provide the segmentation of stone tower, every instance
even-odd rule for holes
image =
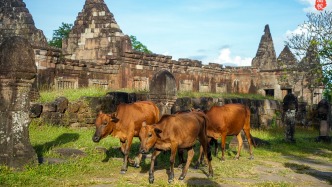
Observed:
[[[26,8],[26,4],[21,0],[0,0],[0,43],[2,43],[5,37],[18,36],[22,37],[26,39],[34,46],[47,46],[47,42],[46,38],[41,30],[37,29],[34,24],[34,21],[31,14],[30,14],[28,9]]]
[[[297,65],[297,60],[296,58],[287,45],[286,45],[282,51],[277,59],[278,63],[279,66],[288,65]]]
[[[269,25],[265,25],[264,34],[261,38],[261,40],[255,57],[253,58],[252,62],[252,66],[263,70],[271,70],[276,69],[277,65],[276,55],[272,38],[269,27]]]
[[[319,58],[317,46],[313,44],[310,44],[306,52],[305,57],[301,60],[300,65],[308,66],[312,65],[316,66],[314,65],[320,64],[320,60]]]
[[[131,51],[131,43],[129,37],[123,34],[113,15],[109,10],[107,6],[104,2],[104,0],[86,0],[83,10],[78,15],[72,30],[69,35],[68,39],[63,41],[63,50],[65,57],[74,60],[80,60],[89,63],[95,63],[99,65],[111,63],[115,63],[119,56],[122,52]]]

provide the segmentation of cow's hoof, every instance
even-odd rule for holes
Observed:
[[[254,158],[255,157],[251,156],[247,159],[252,160],[254,160]]]
[[[213,178],[213,172],[211,172],[206,176],[209,178]]]
[[[140,167],[139,163],[135,163],[134,166],[136,168],[140,168]]]
[[[120,174],[125,174],[127,170],[122,170],[121,169]]]
[[[182,174],[179,178],[179,180],[184,180],[185,176],[182,176]]]
[[[149,178],[149,183],[152,184],[154,183],[154,178]]]
[[[168,179],[168,183],[171,183],[175,180],[172,179]]]

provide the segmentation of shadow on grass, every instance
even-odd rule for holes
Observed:
[[[163,151],[158,155],[156,160],[154,166],[155,171],[160,170],[168,170],[170,167],[170,151]],[[140,165],[141,166],[141,170],[140,173],[147,173],[150,169],[151,162],[151,158],[153,151],[152,149],[150,152],[150,154],[144,155],[147,157],[143,160],[142,158],[142,161]],[[177,159],[178,160],[176,156],[175,167],[178,165]]]
[[[119,146],[111,146],[105,153],[105,158],[101,161],[103,162],[107,162],[112,158],[119,158],[124,159],[124,155],[121,151],[121,147]],[[138,155],[140,144],[139,142],[133,142],[130,149],[129,154],[129,159],[133,161]],[[129,163],[128,166],[132,166],[134,165]]]
[[[109,146],[109,150],[108,148],[105,153],[105,158],[101,161],[103,162],[107,162],[112,158],[123,158],[124,156],[121,151],[121,149],[122,148],[118,147],[111,146],[110,148]]]
[[[43,163],[43,155],[47,152],[54,147],[71,142],[73,142],[79,139],[79,134],[77,133],[64,133],[56,138],[55,140],[34,146],[34,148],[37,154],[38,160],[39,163]]]
[[[284,164],[284,166],[291,169],[295,172],[301,174],[305,174],[310,175],[318,179],[326,181],[331,185],[332,185],[332,172],[327,172],[321,171],[314,169],[309,166],[303,164],[291,163],[288,162]]]
[[[171,153],[168,149],[168,151],[164,151],[159,154],[155,163],[154,168],[155,171],[160,170],[166,170],[167,175],[169,175],[170,169],[170,159]],[[195,170],[201,170],[203,174],[208,175],[204,168],[206,166],[203,162],[199,167],[200,168],[195,168],[196,165],[198,161],[199,149],[199,143],[195,143],[197,144],[194,147],[195,153],[194,157],[190,164],[190,168],[194,169]],[[151,151],[151,155],[150,153],[147,159],[146,157],[148,163],[147,164],[144,160],[141,164],[141,169],[140,173],[145,173],[149,172],[150,168],[151,156],[153,151]],[[174,165],[174,169],[179,169],[182,171],[183,168],[185,164],[186,163],[181,164],[179,157],[179,153],[177,153]],[[183,150],[183,157],[185,163],[187,161],[187,150]],[[202,168],[203,167],[200,166],[205,166]]]
[[[191,177],[193,178],[189,178],[187,182],[187,186],[191,187],[206,186],[213,186],[213,187],[217,186],[221,186],[221,185],[213,181],[208,178],[201,178]]]

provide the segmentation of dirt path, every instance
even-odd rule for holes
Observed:
[[[250,175],[246,176],[227,178],[228,177],[222,178],[216,176],[212,179],[208,179],[204,173],[208,169],[203,167],[197,170],[190,168],[184,181],[177,180],[181,173],[181,169],[177,168],[175,170],[175,180],[171,186],[221,186],[232,187],[255,186],[291,186],[310,187],[314,186],[321,187],[328,187],[332,186],[332,163],[324,162],[313,159],[305,159],[299,160],[293,157],[281,157],[282,162],[278,161],[257,161],[254,165]],[[157,169],[155,172],[155,180],[160,180],[167,181],[167,169]],[[135,173],[135,177],[145,177],[148,181],[148,173]],[[92,187],[100,187],[117,186],[112,184],[93,185]],[[104,182],[108,179],[103,179]]]
[[[310,187],[314,186],[321,187],[328,187],[332,186],[332,163],[316,156],[319,152],[307,158],[300,158],[293,156],[285,156],[275,157],[268,159],[265,157],[256,157],[255,160],[247,160],[244,156],[239,160],[235,160],[229,159],[222,163],[224,166],[222,170],[218,169],[217,159],[213,160],[215,174],[213,179],[206,178],[207,167],[202,167],[198,169],[190,168],[184,181],[179,181],[178,178],[181,173],[181,169],[177,168],[175,170],[175,180],[170,186],[228,186],[232,187],[253,186],[291,186]],[[126,178],[126,186],[137,186],[135,183],[135,179],[139,178],[148,180],[148,171],[143,171],[140,169],[130,167],[125,175],[120,175],[116,174],[114,178],[103,178],[93,179],[97,184],[90,187],[100,187],[117,186],[117,177]],[[155,181],[164,181],[167,186],[168,170],[161,168],[156,167],[155,176]],[[228,177],[224,168],[231,170],[234,165],[242,165],[239,171],[232,171],[232,177]],[[327,153],[325,149],[324,154],[332,155],[332,150]],[[120,161],[122,159],[116,158]]]
[[[189,186],[199,186],[203,185],[210,186],[228,186],[233,187],[240,186],[238,187],[249,186],[295,186],[308,187],[314,186],[325,187],[332,186],[332,163],[324,162],[313,159],[303,159],[299,160],[294,157],[282,157],[283,162],[275,161],[259,161],[260,164],[253,167],[255,170],[250,172],[255,174],[253,178],[249,176],[228,178],[208,180],[206,176],[202,171],[196,170],[191,169],[186,178],[184,182],[180,182],[177,184],[186,184]],[[165,178],[162,180],[167,180],[165,173],[166,172],[161,170],[156,172],[160,177]],[[182,170],[178,169],[176,171],[176,176],[179,176]]]

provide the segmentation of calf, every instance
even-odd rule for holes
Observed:
[[[130,104],[122,104],[118,105],[116,112],[111,114],[105,114],[100,112],[95,122],[96,128],[95,134],[92,138],[94,142],[99,142],[103,138],[111,134],[111,136],[119,138],[121,143],[121,150],[124,155],[124,161],[123,165],[121,169],[121,173],[125,173],[127,170],[127,168],[129,157],[128,157],[132,142],[133,137],[138,137],[142,124],[143,120],[148,124],[152,124],[156,123],[159,119],[159,110],[157,106],[153,102],[147,101],[141,101]],[[140,152],[138,156],[138,161],[135,165],[135,167],[139,167],[142,156]]]
[[[239,159],[240,154],[243,142],[240,131],[243,130],[249,143],[250,159],[253,159],[253,155],[252,148],[253,144],[250,133],[250,109],[242,104],[227,104],[222,106],[214,106],[209,110],[205,112],[209,119],[209,122],[207,126],[207,133],[208,137],[215,139],[221,138],[221,142],[222,156],[221,160],[225,160],[224,155],[226,140],[226,136],[236,135],[238,140],[238,151],[236,157],[234,158]]]
[[[204,113],[198,112],[191,112],[189,113],[183,113],[171,115],[164,115],[158,123],[153,125],[148,125],[145,123],[143,123],[139,136],[141,140],[141,153],[147,153],[151,148],[155,148],[154,149],[151,160],[149,175],[149,182],[152,183],[154,182],[154,162],[161,151],[171,150],[170,163],[170,172],[168,180],[169,183],[174,180],[174,165],[176,153],[178,149],[188,149],[188,154],[187,161],[185,166],[182,170],[182,173],[179,180],[183,180],[185,177],[190,164],[194,155],[194,151],[193,147],[195,144],[197,138],[201,145],[207,162],[209,166],[209,172],[208,177],[213,176],[213,172],[211,164],[212,159],[208,144],[208,139],[206,133],[206,124],[208,119]]]

